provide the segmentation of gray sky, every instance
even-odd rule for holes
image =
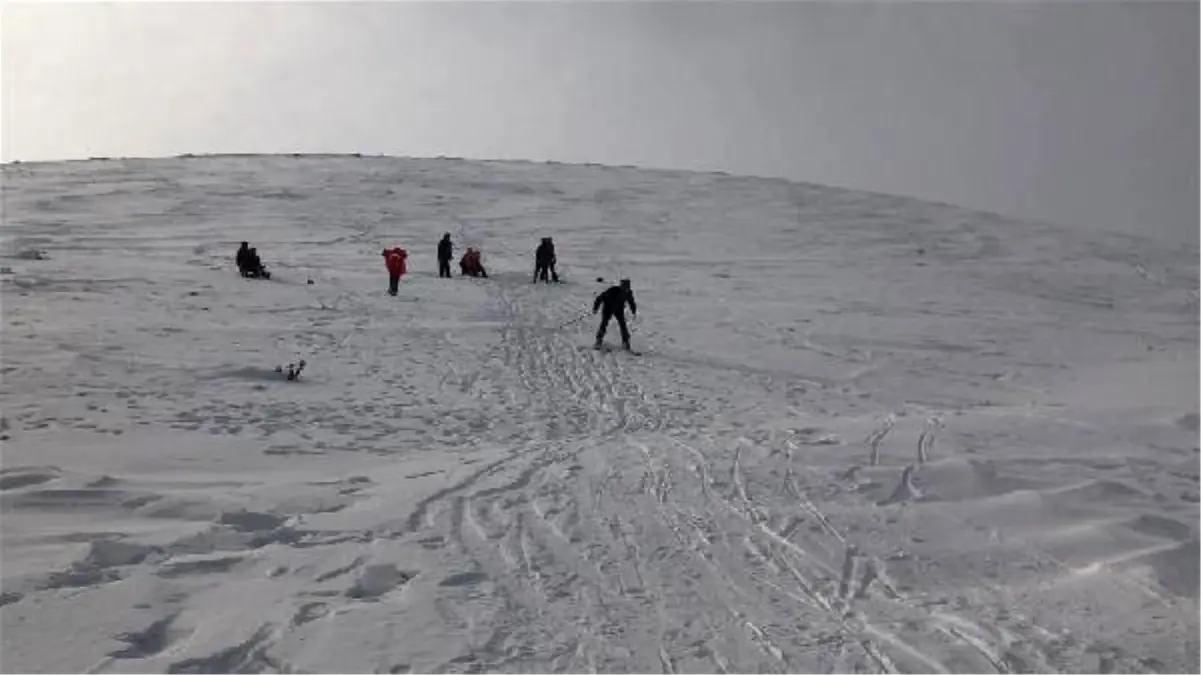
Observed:
[[[961,2],[567,2],[181,3],[5,4],[2,19],[0,153],[5,161],[219,152],[349,152],[577,161],[720,170],[898,193],[1012,214],[1193,242],[1198,241],[1198,3],[1194,2]]]

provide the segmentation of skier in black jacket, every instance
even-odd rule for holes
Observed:
[[[623,347],[626,351],[631,351],[630,336],[626,322],[624,310],[628,303],[632,315],[637,316],[636,304],[629,279],[622,279],[619,285],[612,286],[598,295],[594,302],[593,310],[594,314],[603,309],[601,322],[596,336],[595,349],[603,349],[603,340],[607,326],[611,318],[615,318],[620,330]]]
[[[445,233],[438,245],[439,278],[451,278],[451,273],[450,262],[453,257],[453,247],[449,233]]]

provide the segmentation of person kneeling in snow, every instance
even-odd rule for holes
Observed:
[[[245,266],[241,270],[244,277],[255,278],[270,279],[270,273],[266,269],[257,253],[257,249],[252,247],[247,250],[245,259]]]
[[[603,349],[603,340],[607,326],[611,318],[615,318],[620,330],[623,347],[626,351],[631,351],[630,336],[624,313],[625,307],[628,303],[632,315],[637,316],[636,304],[629,279],[622,279],[619,284],[610,287],[596,297],[593,308],[594,315],[603,308],[602,319],[596,336],[595,349]]]
[[[400,247],[395,247],[391,249],[384,249],[382,254],[385,259],[385,263],[389,274],[389,294],[395,296],[398,292],[398,285],[400,278],[407,272],[406,267],[407,251]]]
[[[487,274],[485,269],[482,264],[480,251],[470,246],[460,260],[460,266],[462,275],[466,276],[487,278]]]

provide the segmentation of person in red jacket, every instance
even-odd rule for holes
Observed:
[[[383,250],[383,255],[389,275],[389,294],[395,296],[398,292],[398,283],[400,279],[406,272],[406,267],[407,251],[400,247],[393,247],[395,248]]]
[[[487,274],[485,269],[482,264],[480,251],[473,247],[469,247],[463,256],[460,261],[461,272],[463,276],[480,277],[487,278]]]

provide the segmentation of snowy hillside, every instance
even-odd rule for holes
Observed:
[[[907,199],[771,180],[597,166],[343,157],[220,157],[12,165],[4,167],[3,302],[2,638],[0,668],[7,672],[546,672],[1070,671],[1185,672],[1198,671],[1198,250],[1038,225]],[[639,309],[632,340],[643,356],[591,351],[596,277],[632,279]],[[435,244],[443,232],[482,249],[490,279],[436,278]],[[541,236],[555,237],[563,285],[532,285],[533,250]],[[245,238],[276,275],[268,282],[239,278],[232,255]],[[381,249],[398,244],[412,253],[398,297],[389,297]],[[303,358],[309,364],[298,382],[286,382],[273,368]]]

